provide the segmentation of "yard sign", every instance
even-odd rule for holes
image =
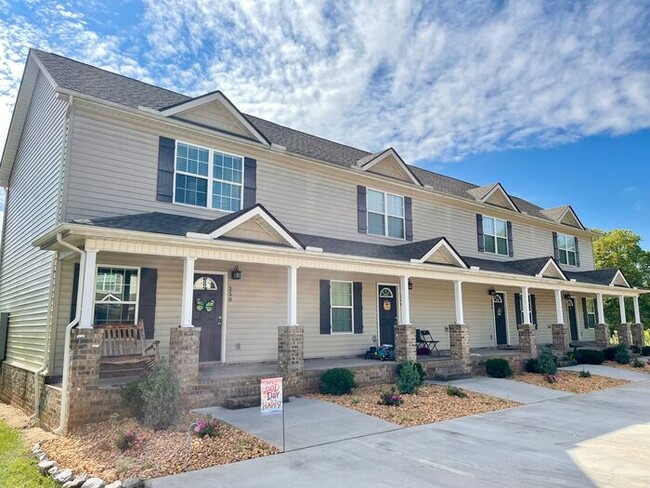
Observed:
[[[264,415],[278,414],[283,412],[283,402],[282,377],[278,377],[274,378],[261,379],[261,414]]]

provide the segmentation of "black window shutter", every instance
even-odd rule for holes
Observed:
[[[587,305],[587,300],[584,296],[582,299],[583,316],[584,320],[584,328],[587,329],[589,328],[588,320]]]
[[[256,171],[257,163],[255,159],[244,157],[244,189],[243,208],[248,208],[254,206],[256,203]]]
[[[518,292],[514,294],[515,300],[516,322],[517,325],[520,325],[522,322],[522,311],[521,296]]]
[[[76,313],[77,299],[79,283],[80,265],[79,263],[75,263],[74,266],[72,288],[71,306],[70,313],[70,323],[75,317]]]
[[[535,295],[531,293],[530,298],[530,305],[532,316],[532,322],[536,325],[538,325],[537,321],[536,300]]]
[[[320,280],[320,334],[331,334],[330,306],[330,280]]]
[[[357,186],[357,200],[358,222],[358,232],[365,234],[367,233],[367,212],[366,191],[366,187],[362,186]]]
[[[9,321],[9,312],[2,312],[0,315],[0,361],[4,360],[6,356],[6,349],[8,333]]]
[[[480,214],[476,214],[477,228],[477,235],[478,251],[480,252],[484,252],[484,243],[483,220],[483,216]]]
[[[552,234],[553,242],[553,248],[554,256],[555,260],[559,262],[559,255],[558,240],[558,236],[557,232],[553,232]]]
[[[354,322],[354,334],[363,334],[363,315],[362,292],[362,282],[354,282],[353,284]]]
[[[405,236],[407,241],[413,241],[413,228],[412,205],[412,197],[404,197],[405,215]]]
[[[157,179],[157,200],[165,202],[172,202],[173,198],[174,167],[175,149],[175,140],[160,136],[159,141],[158,168]]]
[[[508,249],[509,257],[513,257],[514,255],[513,243],[512,224],[510,221],[507,221],[507,231]]]
[[[140,273],[139,298],[138,315],[138,320],[143,320],[145,329],[145,339],[154,339],[157,280],[157,269],[153,268],[141,268]]]
[[[576,266],[579,267],[580,267],[580,262],[579,245],[578,238],[576,237],[574,237],[575,244],[576,262]]]

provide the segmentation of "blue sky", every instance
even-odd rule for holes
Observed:
[[[650,196],[650,3],[646,1],[551,1],[428,1],[258,0],[246,2],[195,0],[100,1],[96,0],[0,0],[0,140],[4,140],[28,48],[38,47],[190,95],[221,89],[243,111],[371,151],[393,146],[408,162],[480,184],[501,181],[508,191],[547,208],[571,203],[587,226],[606,229],[629,228],[643,235],[645,248],[650,248]]]

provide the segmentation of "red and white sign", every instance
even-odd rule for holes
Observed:
[[[283,407],[282,377],[278,377],[274,378],[261,379],[261,415],[268,415],[282,413]]]

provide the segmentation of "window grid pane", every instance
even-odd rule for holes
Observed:
[[[332,306],[352,306],[352,287],[351,283],[341,282],[331,282],[331,302]]]
[[[404,237],[404,219],[399,217],[393,217],[389,216],[387,220],[388,220],[388,229],[387,236],[391,237],[403,239]]]
[[[484,248],[485,252],[490,253],[494,253],[496,252],[496,248],[495,239],[493,236],[485,234],[484,237]]]
[[[387,214],[390,216],[400,217],[404,217],[404,204],[403,197],[389,194],[388,193],[386,197],[387,201]]]
[[[385,211],[384,193],[372,190],[367,190],[367,210],[370,211],[383,214]]]
[[[508,250],[507,239],[501,237],[497,237],[497,254],[502,255],[508,255]]]
[[[181,203],[198,206],[207,207],[207,179],[199,178],[181,174],[176,174],[176,186],[175,199],[177,203]]]
[[[332,308],[332,332],[352,332],[352,308]]]
[[[138,270],[133,269],[101,267],[97,269],[95,297],[94,323],[98,324],[113,323],[134,323],[138,297]]]
[[[385,235],[385,220],[383,214],[379,214],[368,212],[368,233],[375,235]]]

